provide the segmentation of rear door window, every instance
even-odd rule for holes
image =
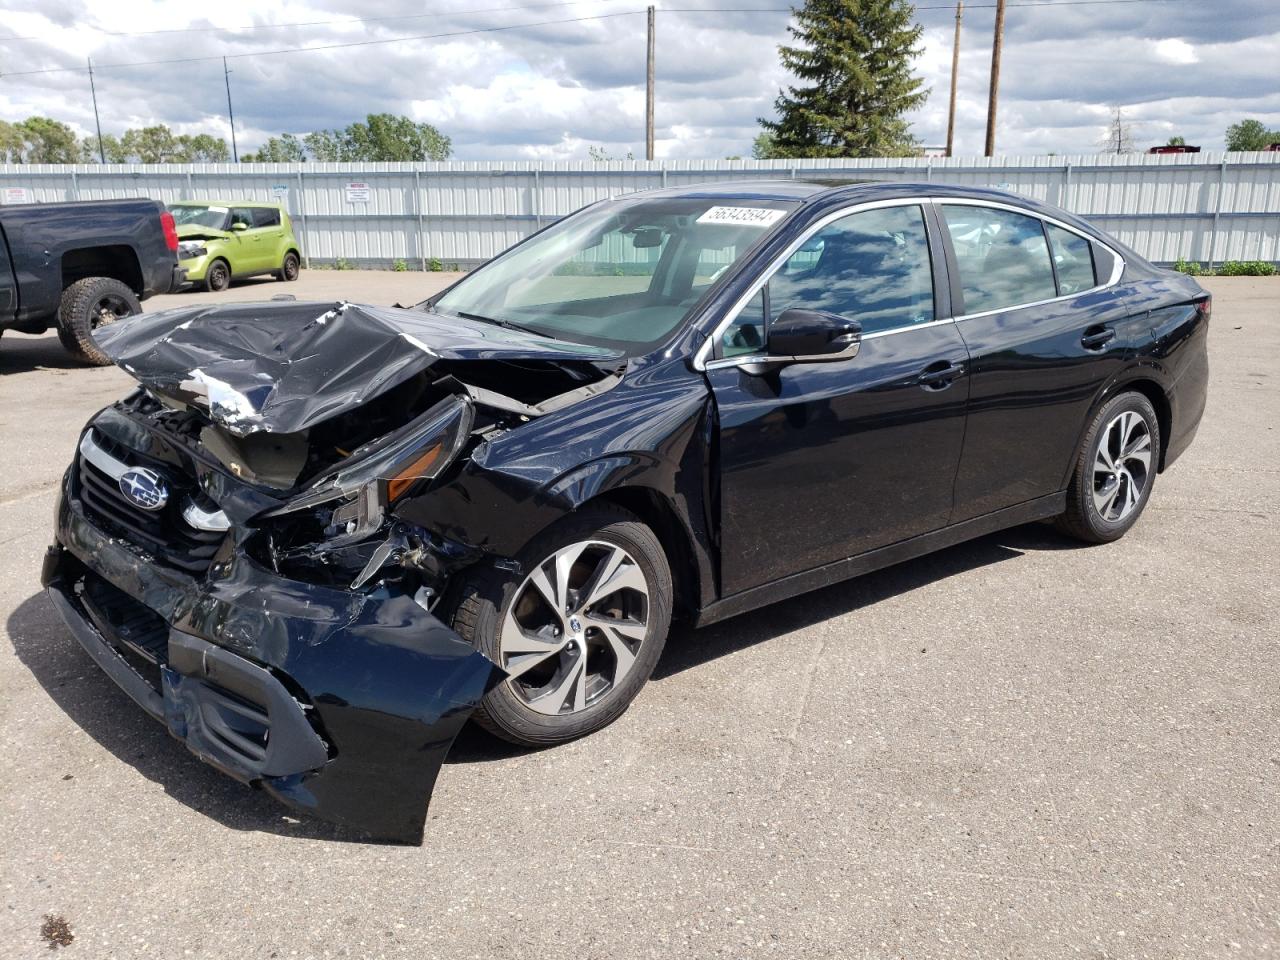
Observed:
[[[252,208],[253,226],[257,228],[263,228],[280,226],[281,221],[279,209],[270,208]]]
[[[1058,294],[1043,225],[1039,218],[992,207],[944,204],[942,208],[955,253],[964,295],[964,314],[972,314],[998,310],[1055,298]]]
[[[1046,223],[1045,228],[1050,240],[1060,295],[1065,296],[1082,292],[1097,286],[1096,273],[1092,255],[1092,244],[1085,238],[1071,231]]]

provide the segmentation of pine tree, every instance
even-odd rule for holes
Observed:
[[[919,148],[903,115],[924,103],[929,91],[921,89],[923,81],[911,73],[911,60],[920,53],[921,27],[914,23],[914,6],[907,0],[805,0],[788,29],[797,45],[778,47],[782,64],[803,83],[780,93],[774,105],[779,119],[759,121],[771,137],[774,157],[876,157],[912,155]]]

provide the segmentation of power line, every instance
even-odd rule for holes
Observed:
[[[268,30],[317,26],[336,26],[423,19],[458,15],[469,16],[482,13],[516,11],[579,5],[589,2],[619,2],[619,0],[559,0],[555,2],[474,9],[440,10],[421,14],[354,18],[286,23],[258,24],[234,26],[207,26],[163,29],[142,31],[110,31],[87,25],[80,27],[108,37],[134,37],[188,33],[253,32]],[[46,40],[45,36],[26,36],[22,37],[0,37],[0,42],[20,42]]]
[[[547,26],[597,21],[646,14],[644,9],[586,16],[470,29],[433,34],[386,38],[228,54],[226,60],[330,50],[449,38]],[[1110,5],[1148,3],[1191,2],[1191,0],[1019,0],[1014,0],[1006,5],[1012,7],[1061,7],[1087,5]],[[224,58],[221,54],[197,57],[169,58],[117,63],[99,64],[97,70],[216,61]],[[704,13],[749,12],[758,13],[793,12],[792,7],[762,8],[658,8],[658,13]],[[10,77],[85,72],[85,68],[66,67],[32,70],[0,72],[0,77]],[[950,4],[942,5],[918,5],[915,10],[951,10]],[[995,8],[996,3],[977,3],[968,5],[970,9]],[[511,10],[520,8],[508,7],[496,9]],[[365,22],[348,20],[339,22]]]
[[[559,25],[641,15],[645,14],[643,9],[599,15],[478,28],[427,35],[388,38],[240,53],[226,55],[226,59],[238,59],[294,53],[319,51],[456,37],[553,25]],[[202,57],[174,58],[97,65],[97,70],[126,68],[149,65],[165,65],[223,60],[223,55],[200,56]],[[84,68],[66,67],[0,73],[1,77],[13,77],[46,74],[83,72]]]
[[[435,11],[421,14],[231,26],[170,28],[144,31],[110,31],[90,26],[81,27],[104,36],[122,38],[189,33],[256,32],[266,30],[319,26],[335,26],[415,20],[439,17],[550,8],[584,4],[588,0],[561,0],[554,2],[515,6]],[[1089,5],[1110,5],[1165,2],[1190,2],[1190,0],[1024,0],[1007,4],[1013,7],[1043,7]],[[793,8],[789,7],[718,7],[708,8],[658,7],[657,12],[705,13],[724,12],[792,12]],[[24,42],[46,40],[47,36],[0,37],[0,42]],[[938,5],[916,4],[915,10],[953,10],[952,4]],[[968,4],[970,9],[995,8],[995,3]],[[616,2],[621,0],[590,0],[597,3]]]

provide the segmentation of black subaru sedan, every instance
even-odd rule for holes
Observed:
[[[1011,525],[1053,519],[1066,535],[1097,544],[1119,539],[1139,518],[1162,472],[1191,444],[1205,405],[1210,297],[1192,279],[1157,268],[1076,216],[1005,192],[928,184],[825,184],[770,180],[665,190],[598,202],[532,236],[429,300],[410,308],[288,301],[184,308],[126,320],[99,331],[99,344],[140,386],[89,422],[66,476],[42,579],[72,632],[105,671],[205,762],[302,810],[388,838],[420,842],[428,799],[444,755],[467,718],[519,745],[555,745],[613,722],[640,692],[661,654],[673,616],[701,625]]]

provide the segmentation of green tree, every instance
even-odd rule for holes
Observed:
[[[1266,126],[1256,119],[1247,119],[1229,126],[1226,131],[1226,146],[1228,151],[1255,151],[1266,150],[1272,142],[1280,142],[1280,131],[1268,130]]]
[[[79,157],[80,150],[78,138],[73,130],[65,124],[46,117],[33,116],[16,123],[0,123],[0,160],[13,163],[48,164],[75,163]]]
[[[796,43],[778,47],[782,63],[801,83],[780,93],[775,103],[778,120],[760,120],[766,132],[773,137],[774,157],[866,157],[911,155],[917,152],[918,144],[904,115],[924,103],[928,95],[920,78],[913,75],[911,60],[919,54],[922,28],[914,22],[914,6],[907,0],[805,0],[788,29]]]
[[[132,161],[147,164],[175,162],[179,149],[178,139],[167,125],[159,124],[152,126],[127,130],[121,139],[122,148]]]
[[[376,162],[398,161],[409,162],[447,160],[452,153],[451,140],[431,124],[417,123],[406,117],[387,114],[371,114],[362,122],[355,122],[345,128],[315,131],[304,136],[302,141],[308,153],[317,161]]]
[[[1173,136],[1168,139],[1166,146],[1185,146],[1186,142],[1185,138],[1181,136]]]
[[[177,138],[177,148],[175,152],[175,162],[189,163],[194,162],[227,162],[230,158],[230,152],[226,140],[207,134],[197,134],[195,135],[182,135]]]
[[[758,134],[753,140],[751,154],[753,159],[760,160],[777,159],[779,156],[773,135],[765,131]]]
[[[306,151],[302,140],[293,134],[286,133],[276,137],[270,137],[256,152],[242,155],[240,159],[244,162],[303,162],[306,158]]]
[[[101,157],[105,157],[105,162],[111,164],[127,163],[130,159],[119,138],[112,134],[103,134]],[[81,143],[81,162],[92,163],[101,162],[97,135],[93,135],[85,138]]]

